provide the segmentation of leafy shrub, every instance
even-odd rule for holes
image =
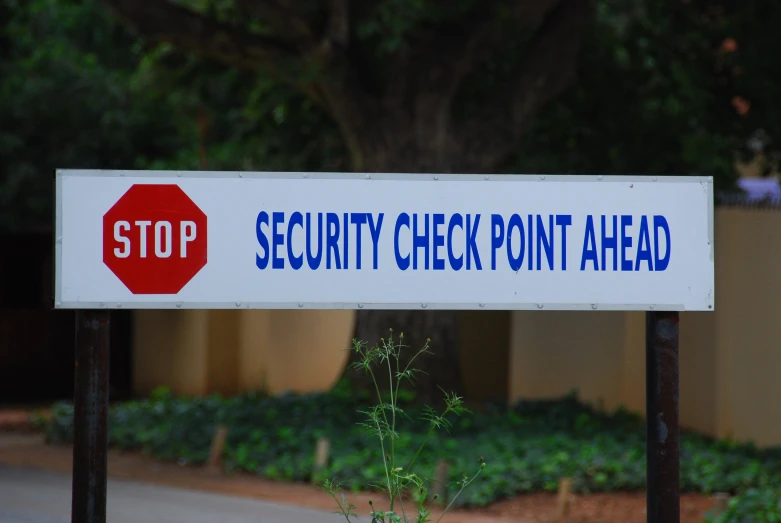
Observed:
[[[781,523],[781,490],[772,488],[762,489],[750,488],[741,495],[734,498],[730,501],[727,511],[717,516],[710,516],[706,518],[705,523]]]
[[[360,425],[366,418],[357,411],[371,409],[367,392],[351,390],[344,382],[329,393],[268,395],[252,393],[230,398],[180,398],[163,389],[147,400],[113,404],[109,414],[109,437],[112,448],[138,450],[159,458],[197,464],[206,461],[215,427],[223,423],[229,430],[224,459],[226,468],[278,480],[320,482],[333,476],[343,481],[343,487],[351,491],[370,488],[378,474],[384,474],[372,439]],[[580,492],[639,491],[645,487],[645,424],[639,417],[620,411],[610,414],[598,413],[571,396],[555,401],[522,401],[512,406],[499,404],[487,405],[479,412],[453,420],[449,432],[433,434],[416,461],[420,477],[433,477],[437,461],[446,457],[450,462],[450,482],[456,482],[478,465],[477,457],[486,457],[485,474],[459,497],[453,506],[480,506],[521,493],[556,490],[559,477],[573,477],[573,489]],[[753,488],[765,490],[781,485],[781,450],[758,450],[754,446],[714,440],[686,432],[681,438],[681,486],[684,491],[708,493],[721,492],[739,494]],[[414,449],[423,442],[429,427],[419,420],[425,411],[418,405],[404,406],[407,416],[399,421],[398,460],[408,464]],[[50,442],[71,442],[73,407],[67,403],[56,404],[45,428]],[[326,467],[312,476],[314,450],[318,437],[327,437],[331,443],[331,459]]]

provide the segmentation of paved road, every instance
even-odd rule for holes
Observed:
[[[108,484],[107,523],[337,523],[341,520],[338,515],[244,498],[237,498],[221,495],[110,479]],[[69,476],[57,473],[8,467],[0,464],[0,523],[70,523],[71,484]]]

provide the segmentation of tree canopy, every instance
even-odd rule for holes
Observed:
[[[143,38],[95,0],[0,0],[0,227],[51,226],[52,174],[57,167],[268,169],[346,170],[352,167],[346,142],[332,116],[303,91],[272,72],[240,69],[186,52],[170,43],[158,44]],[[495,169],[502,172],[684,174],[713,174],[721,187],[728,187],[735,177],[734,154],[747,153],[746,140],[755,135],[767,151],[780,134],[776,88],[780,79],[772,50],[778,48],[781,9],[773,3],[663,0],[634,3],[631,9],[616,1],[600,1],[580,53],[577,83],[532,120],[512,154]],[[430,23],[462,25],[459,35],[480,21],[474,15],[477,4],[395,0],[366,2],[361,21],[351,26],[368,84],[383,83],[383,75],[392,77],[391,64],[424,36]],[[459,121],[479,113],[479,99],[501,82],[503,70],[518,59],[511,44],[502,42],[496,58],[485,61],[454,97],[453,116]],[[282,5],[286,2],[259,1],[249,17],[240,12],[254,2],[179,2],[224,23],[240,18],[265,39],[270,32],[261,22],[270,14],[256,7]],[[313,14],[327,2],[302,2]],[[324,32],[324,19],[315,17],[314,27]],[[469,171],[454,164],[454,171]]]

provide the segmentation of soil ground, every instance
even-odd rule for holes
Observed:
[[[265,500],[297,506],[330,511],[336,509],[333,500],[325,493],[314,486],[270,481],[244,474],[228,474],[203,467],[180,466],[172,463],[164,463],[138,453],[129,453],[111,450],[109,454],[109,477]],[[556,494],[543,493],[523,495],[496,503],[486,508],[453,511],[443,520],[452,523],[609,523],[645,523],[645,492],[581,495],[571,495],[569,499],[569,513],[563,518],[558,516],[558,503]],[[70,447],[48,445],[25,424],[26,417],[6,411],[0,413],[0,464],[49,470],[67,473],[71,470],[72,456]],[[714,497],[696,494],[686,494],[681,497],[681,523],[701,523],[706,513],[715,507]],[[358,506],[357,512],[363,516],[372,498],[378,506],[377,495],[363,493],[348,495],[349,501]]]

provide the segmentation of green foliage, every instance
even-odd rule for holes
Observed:
[[[625,2],[601,0],[596,23],[582,53],[578,84],[541,114],[530,128],[516,158],[505,167],[511,172],[714,175],[718,190],[730,188],[737,175],[733,165],[736,156],[748,157],[747,140],[761,128],[778,142],[781,132],[778,116],[781,106],[766,82],[781,82],[777,67],[769,66],[770,49],[781,46],[781,36],[776,29],[781,21],[781,4],[750,2],[735,4],[673,0],[637,2],[631,10]],[[732,103],[737,95],[752,103],[748,114],[739,115]],[[729,37],[737,40],[737,52],[725,52],[720,48]]]
[[[754,488],[748,489],[745,493],[730,500],[727,511],[717,516],[708,516],[704,523],[781,523],[781,490],[774,488],[758,489]]]
[[[113,18],[97,0],[0,0],[0,229],[50,226],[53,199],[51,177],[55,168],[146,168],[334,171],[350,169],[345,148],[335,123],[306,97],[264,73],[248,73],[212,64],[166,46],[146,43]],[[502,168],[507,172],[637,174],[707,174],[715,176],[718,188],[730,187],[736,176],[733,163],[736,153],[748,156],[747,139],[759,135],[772,164],[776,160],[781,129],[781,99],[776,95],[781,76],[772,50],[781,47],[781,4],[774,2],[647,0],[631,3],[600,0],[595,24],[582,54],[578,85],[540,114],[527,131],[517,155]],[[381,91],[411,46],[428,40],[434,28],[449,27],[456,36],[488,17],[482,4],[473,0],[429,3],[418,0],[382,0],[355,4],[352,52],[368,84]],[[480,100],[491,97],[526,53],[531,28],[513,27],[502,33],[501,49],[461,86],[454,108],[455,121],[477,112]],[[244,24],[261,33],[265,31],[259,18],[240,15],[233,0],[183,0],[179,1],[226,22]],[[307,16],[321,21],[324,2],[305,2]],[[743,115],[735,111],[734,97],[744,98],[751,108]],[[734,49],[725,51],[723,42],[732,40]]]
[[[0,105],[0,228],[14,228],[23,226],[48,226],[51,219],[54,169],[61,167],[108,168],[135,167],[133,159],[140,155],[159,156],[178,146],[173,129],[161,104],[143,92],[135,92],[128,88],[127,80],[141,49],[135,39],[124,31],[94,0],[82,2],[58,0],[0,0],[0,10],[8,14],[0,18]]]
[[[355,36],[362,46],[368,46],[373,50],[374,58],[381,60],[390,55],[407,54],[410,50],[411,44],[419,41],[426,31],[434,25],[453,25],[464,24],[464,19],[475,13],[476,7],[485,9],[474,0],[452,0],[446,3],[434,2],[427,2],[423,0],[382,0],[357,7],[359,16],[355,26]]]
[[[51,226],[54,170],[60,168],[149,169],[201,169],[201,152],[209,169],[297,170],[345,170],[345,151],[334,125],[312,102],[267,76],[246,73],[214,65],[164,46],[148,46],[111,16],[97,0],[0,0],[0,201],[0,230]],[[208,124],[201,133],[202,115]]]
[[[165,99],[173,111],[177,111],[178,135],[191,137],[186,144],[171,150],[168,155],[140,158],[141,169],[199,169],[201,148],[205,157],[206,167],[217,170],[317,171],[346,169],[346,154],[335,126],[322,111],[303,95],[265,74],[251,74],[215,65],[190,55],[183,54],[169,46],[162,44],[145,55],[132,79],[134,88],[150,92]],[[203,116],[206,128],[202,136],[197,129]]]
[[[115,448],[141,450],[159,458],[197,464],[205,462],[216,425],[224,424],[230,429],[224,459],[227,469],[252,473],[272,479],[321,482],[332,477],[348,491],[372,488],[377,479],[386,473],[375,447],[377,439],[364,431],[365,416],[357,412],[371,409],[369,396],[341,384],[338,393],[270,396],[256,393],[230,398],[177,398],[165,392],[153,399],[114,404],[109,412],[110,445]],[[599,414],[571,397],[559,401],[518,403],[510,408],[491,404],[470,416],[453,419],[449,432],[432,434],[417,459],[419,477],[433,477],[437,461],[446,457],[450,462],[450,482],[457,482],[468,472],[479,466],[479,456],[486,458],[485,476],[459,497],[454,506],[483,506],[497,500],[525,492],[555,491],[560,477],[571,476],[575,492],[638,491],[645,487],[645,425],[638,417],[619,411],[610,415]],[[781,483],[781,449],[759,450],[752,446],[712,440],[693,434],[681,435],[681,487],[683,491],[708,493],[723,492],[738,494],[752,488],[774,487]],[[395,441],[396,463],[408,463],[428,435],[431,426],[420,418],[427,412],[421,406],[404,406],[407,415],[400,418]],[[63,442],[72,440],[72,405],[65,403],[56,405],[46,431],[51,441]],[[316,440],[326,436],[331,442],[331,459],[326,467],[312,476]],[[446,496],[451,497],[456,491],[449,489]]]
[[[427,430],[424,438],[420,444],[415,443],[411,448],[418,447],[408,462],[398,458],[403,451],[400,427],[404,418],[411,421],[406,412],[399,407],[399,392],[403,383],[413,383],[420,371],[412,365],[419,356],[430,353],[428,342],[404,364],[400,364],[402,351],[407,348],[403,342],[403,332],[395,342],[392,329],[387,339],[383,338],[378,345],[370,348],[365,342],[355,341],[352,350],[358,354],[358,360],[351,366],[371,375],[378,401],[370,409],[359,411],[367,417],[362,425],[369,435],[379,439],[383,478],[373,486],[388,495],[389,507],[387,511],[376,509],[371,501],[370,516],[375,523],[426,523],[430,521],[430,504],[436,497],[429,499],[427,486],[434,481],[416,473],[414,467],[418,458],[431,438],[441,429],[449,430],[452,426],[451,418],[460,416],[468,411],[464,408],[462,399],[453,393],[445,392],[444,407],[439,411],[424,405],[420,418]],[[341,485],[327,478],[324,482],[324,488],[335,500],[340,512],[349,523],[356,515],[353,511],[356,507],[348,502],[344,494],[339,492]],[[471,477],[466,474],[454,485],[456,492],[437,521],[441,520],[466,487],[471,484],[485,467],[484,460],[480,457],[480,466]],[[390,388],[386,396],[381,393],[374,373],[387,373]],[[416,506],[414,519],[409,515],[404,503],[405,498]]]

